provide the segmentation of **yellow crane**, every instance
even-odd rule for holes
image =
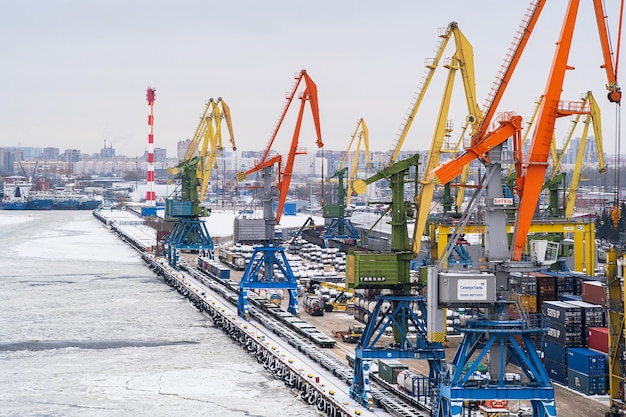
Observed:
[[[168,168],[168,172],[180,181],[173,193],[166,201],[165,210],[165,220],[177,222],[165,240],[165,248],[169,264],[177,268],[180,249],[191,250],[205,253],[212,257],[214,245],[206,226],[203,218],[209,214],[209,210],[201,204],[203,200],[212,168],[216,163],[216,153],[222,150],[221,129],[220,125],[223,118],[227,121],[232,147],[236,149],[233,134],[229,107],[219,98],[216,102],[212,99],[207,102],[206,107],[184,159],[176,167]]]
[[[582,115],[585,115],[583,131],[581,136],[576,160],[573,171],[571,176],[569,189],[565,202],[565,218],[571,218],[573,215],[576,199],[581,178],[581,171],[584,164],[584,157],[587,141],[589,128],[589,124],[592,123],[593,127],[597,151],[599,171],[602,175],[606,173],[603,152],[600,110],[598,104],[589,90],[583,99],[583,103],[589,103],[585,106],[584,113],[577,114],[573,121],[572,127],[566,141],[565,145],[557,162],[556,168],[560,167],[566,150],[571,142],[574,130],[580,120]]]
[[[457,71],[461,73],[469,115],[466,119],[466,130],[468,127],[472,136],[477,132],[478,124],[483,118],[483,114],[476,101],[476,90],[473,55],[473,47],[460,30],[454,21],[448,26],[447,37],[454,37],[456,49],[454,56],[443,66],[448,69],[448,74],[431,143],[431,147],[429,152],[419,193],[415,200],[417,211],[417,217],[414,230],[412,249],[415,254],[419,254],[421,247],[421,238],[425,231],[431,203],[433,198],[435,183],[429,179],[428,173],[440,163],[444,139],[449,132],[447,121],[455,78]]]
[[[207,102],[204,110],[189,146],[185,154],[184,161],[190,161],[199,156],[196,173],[200,203],[204,198],[209,179],[213,168],[217,168],[217,156],[222,152],[223,148],[221,122],[225,119],[229,135],[229,140],[232,150],[236,151],[230,108],[221,97],[216,100],[210,98]],[[181,166],[168,168],[168,172],[173,175],[177,175],[181,170]]]
[[[345,206],[348,207],[352,193],[351,186],[356,176],[359,159],[359,155],[361,144],[363,141],[365,155],[366,169],[370,169],[371,165],[369,146],[369,137],[368,128],[363,118],[358,120],[357,125],[351,137],[351,139],[347,149],[338,167],[337,171],[340,171],[344,166],[353,143],[357,138],[356,148],[354,152],[354,157],[352,162],[352,166],[347,183]]]

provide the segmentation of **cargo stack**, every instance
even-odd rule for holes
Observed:
[[[513,301],[517,301],[526,314],[540,313],[544,302],[557,300],[557,278],[540,272],[532,272],[528,273],[517,273],[511,274],[511,285]],[[511,318],[516,319],[521,315],[514,307],[511,312],[512,314]]]
[[[574,284],[575,278],[570,272],[560,271],[543,271],[542,274],[556,278],[555,286],[556,284],[556,291],[557,299],[561,299],[561,297],[574,294]]]
[[[606,286],[604,283],[597,281],[583,281],[582,284],[582,300],[586,302],[606,307]]]
[[[543,311],[544,327],[547,329],[542,346],[544,355],[544,366],[550,379],[563,385],[568,385],[566,361],[567,349],[571,347],[580,347],[582,342],[582,307],[559,301],[547,301],[543,303]]]
[[[588,329],[591,327],[599,327],[606,326],[604,308],[599,305],[590,303],[583,301],[566,301],[570,304],[581,307],[582,316],[581,337],[581,347],[588,347]]]
[[[607,383],[608,359],[607,354],[590,349],[582,348],[569,348],[567,351],[567,373],[568,387],[586,395],[603,395],[606,393]]]

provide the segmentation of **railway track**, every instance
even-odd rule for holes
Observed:
[[[232,339],[239,343],[275,376],[284,380],[286,385],[297,391],[303,399],[329,417],[345,417],[354,415],[355,411],[348,408],[344,403],[337,401],[334,395],[310,382],[279,355],[264,346],[254,339],[242,325],[219,308],[207,302],[205,292],[197,290],[198,286],[216,293],[236,309],[238,302],[238,282],[213,277],[182,261],[181,268],[182,272],[173,270],[162,260],[147,252],[144,244],[121,228],[115,228],[111,230],[140,253],[147,266],[196,306],[211,317],[215,325],[230,335]],[[351,386],[354,370],[334,355],[321,349],[335,346],[336,341],[318,330],[312,325],[294,316],[262,297],[250,292],[249,300],[251,317],[292,346],[300,353],[310,358],[344,384]],[[427,406],[372,375],[371,392],[377,406],[396,417],[430,417],[430,410]],[[96,215],[105,224],[106,220]]]
[[[333,354],[321,350],[316,346],[325,347],[333,347],[336,341],[322,333],[313,326],[283,310],[278,306],[252,292],[249,292],[250,313],[252,317],[281,337],[287,340],[301,352],[314,360],[348,385],[352,383],[354,372],[352,368],[346,365]],[[402,417],[423,417],[430,416],[430,408],[425,404],[390,385],[375,375],[371,375],[374,383],[371,388],[375,404],[395,416]],[[219,293],[236,307],[238,299],[238,282],[219,279],[184,262],[180,267],[196,279]]]

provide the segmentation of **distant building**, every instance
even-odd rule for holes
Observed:
[[[107,149],[106,142],[106,140],[104,146],[101,150],[100,153],[100,157],[104,159],[110,159],[115,157],[115,150],[112,145],[111,143]]]
[[[185,158],[186,153],[189,148],[191,144],[191,140],[189,139],[185,139],[187,140],[182,140],[177,143],[177,158],[179,162],[183,161]]]
[[[159,147],[155,148],[154,149],[154,161],[157,162],[165,162],[167,159],[167,149],[163,148],[157,148]]]
[[[51,161],[55,161],[60,159],[60,152],[59,148],[49,147],[45,147],[47,148],[43,148],[42,157],[44,160]]]
[[[23,159],[22,149],[10,148],[0,148],[0,173],[5,176],[11,176],[16,174],[14,166],[15,163]]]

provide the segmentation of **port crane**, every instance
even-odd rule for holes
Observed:
[[[252,289],[287,289],[289,293],[289,301],[288,312],[299,316],[297,292],[297,281],[290,266],[282,246],[275,243],[275,227],[280,221],[290,185],[295,157],[304,153],[298,146],[301,127],[306,103],[309,103],[315,128],[318,148],[323,148],[317,92],[317,87],[305,69],[294,75],[295,82],[291,90],[287,95],[287,100],[279,119],[275,126],[261,160],[251,170],[236,173],[237,181],[244,181],[248,175],[260,171],[263,179],[263,219],[252,219],[254,223],[260,223],[260,228],[247,221],[245,227],[260,231],[250,239],[261,241],[263,245],[255,248],[240,283],[238,306],[238,314],[247,320],[249,316],[248,307],[248,292]],[[280,128],[301,83],[306,86],[299,96],[300,106],[286,162],[283,167],[281,155],[272,156],[271,151]],[[235,234],[243,227],[243,222],[235,222]],[[273,179],[273,169],[277,166],[277,181],[275,186]],[[275,214],[273,202],[278,199]]]
[[[180,182],[171,196],[166,199],[165,210],[165,221],[175,221],[174,226],[165,239],[165,247],[168,263],[174,267],[178,265],[179,254],[181,250],[187,250],[203,252],[205,256],[213,257],[214,245],[203,218],[210,215],[210,211],[201,204],[203,200],[211,173],[212,168],[216,166],[216,157],[223,150],[221,124],[222,120],[226,121],[232,149],[236,150],[230,110],[229,106],[219,97],[216,101],[212,98],[207,101],[203,113],[183,160],[176,167],[168,168],[168,173],[174,176]]]
[[[566,70],[571,69],[567,63],[580,0],[569,0],[566,12],[538,115],[538,122],[533,136],[528,159],[522,160],[520,142],[521,118],[513,114],[504,115],[499,121],[501,127],[482,136],[475,136],[470,147],[459,157],[440,166],[431,172],[432,176],[442,183],[447,183],[460,174],[462,167],[474,159],[480,159],[486,166],[486,172],[480,192],[486,195],[485,221],[487,225],[486,248],[489,273],[466,273],[461,277],[433,269],[429,281],[429,290],[432,284],[439,286],[439,305],[468,304],[470,297],[441,297],[442,289],[462,288],[458,280],[465,280],[464,285],[473,283],[482,284],[480,298],[471,297],[476,305],[483,305],[489,313],[467,322],[463,341],[441,380],[436,412],[437,416],[461,416],[464,401],[492,398],[512,400],[530,400],[534,416],[556,416],[553,388],[538,357],[530,335],[540,333],[540,324],[531,317],[514,320],[508,319],[506,298],[508,277],[514,271],[527,271],[547,261],[539,251],[531,251],[531,259],[523,260],[523,252],[531,222],[544,182],[556,118],[581,113],[581,104],[559,101]],[[502,164],[515,163],[517,190],[520,200],[511,247],[507,254],[506,220],[501,178]],[[601,1],[597,0],[594,4],[600,36],[608,77],[609,100],[619,104],[621,94],[615,80],[604,19],[604,12]],[[519,384],[507,380],[505,371],[511,357],[515,357],[528,382]],[[489,352],[489,379],[478,383],[471,378],[478,361],[486,357]],[[513,136],[513,161],[505,159],[504,145]],[[545,2],[540,1],[533,16],[538,14]],[[476,359],[471,366],[468,361],[474,354]],[[519,336],[523,343],[518,343],[513,336]],[[511,125],[506,133],[507,123]]]
[[[567,219],[571,219],[574,212],[575,204],[581,178],[581,173],[584,163],[584,158],[587,148],[587,142],[590,124],[592,124],[597,154],[598,173],[605,174],[606,170],[604,159],[600,109],[591,91],[588,91],[582,99],[581,103],[584,107],[581,113],[576,114],[572,121],[572,123],[561,152],[553,163],[553,171],[544,187],[551,190],[550,201],[551,214],[557,217],[563,216]],[[558,201],[558,197],[548,185],[548,183],[561,183],[560,177],[564,178],[564,174],[561,170],[562,162],[567,150],[572,142],[573,135],[582,118],[584,115],[583,124],[583,129],[578,146],[578,151],[576,154],[576,160],[573,168],[567,193],[564,200],[563,211],[554,209],[559,207]],[[554,142],[552,146],[556,146]]]
[[[351,240],[355,241],[359,239],[359,235],[356,229],[349,219],[351,213],[348,209],[352,193],[350,185],[354,180],[356,175],[359,158],[359,152],[362,141],[365,149],[365,158],[367,169],[371,166],[369,150],[369,135],[367,126],[361,117],[358,122],[346,151],[339,165],[337,172],[328,179],[337,178],[338,183],[337,194],[337,204],[324,204],[323,209],[323,217],[330,220],[325,229],[323,237],[325,246],[328,247],[328,240],[337,240],[344,241]],[[348,168],[344,166],[352,145],[357,137],[358,138],[350,172],[346,186],[343,181],[347,174]]]
[[[392,196],[392,200],[388,211],[391,211],[391,251],[382,253],[357,250],[351,250],[346,257],[346,287],[352,289],[384,289],[390,294],[378,296],[376,305],[355,349],[354,374],[350,390],[351,397],[368,407],[374,407],[369,383],[372,361],[379,359],[423,359],[428,361],[430,370],[428,378],[429,392],[436,392],[438,385],[438,377],[442,373],[445,356],[442,343],[430,341],[427,336],[427,325],[436,319],[436,315],[428,316],[424,297],[415,291],[418,282],[413,282],[410,272],[410,264],[413,257],[407,226],[407,220],[412,214],[412,206],[404,201],[405,181],[412,169],[417,177],[417,167],[419,163],[419,155],[414,155],[380,171],[365,180],[356,180],[352,185],[353,190],[360,194],[364,193],[367,185],[383,179],[389,180]],[[382,347],[380,342],[387,328],[392,328],[394,341],[391,345]],[[423,403],[429,402],[431,398],[422,398]],[[409,333],[410,328],[416,329],[416,333]],[[439,320],[443,321],[443,314],[439,313]]]

